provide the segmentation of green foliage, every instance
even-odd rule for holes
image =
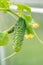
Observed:
[[[4,46],[8,45],[8,40],[9,42],[8,37],[8,33],[6,32],[7,33],[2,32],[4,33],[0,32],[0,46]]]
[[[32,19],[31,15],[28,13],[31,13],[31,8],[28,6],[24,4],[16,4],[18,12],[21,18],[22,16],[26,21],[30,22]],[[25,13],[24,12],[25,10],[28,14],[28,15]]]
[[[9,2],[8,4],[9,0],[0,0],[0,11],[2,11],[6,12],[7,10],[8,8],[9,10]]]
[[[25,4],[23,4],[12,2],[14,3],[12,4],[17,6],[17,10],[20,11],[24,11],[25,10],[29,13],[30,12],[31,14],[31,8]]]
[[[19,4],[19,3],[15,3],[14,1],[12,4],[14,5],[17,6],[17,9],[16,10],[18,11],[16,13],[18,13],[19,17],[23,17],[27,22],[31,22],[32,21],[32,17],[31,17],[31,8],[27,5],[26,4]],[[27,13],[25,13],[25,10]],[[28,14],[27,14],[28,13]]]
[[[18,8],[16,9],[22,11],[26,10],[27,12],[31,12],[31,8],[28,6],[24,4],[17,4]]]
[[[22,17],[22,15],[25,20],[30,22],[32,17],[31,16],[29,13],[31,13],[31,8],[28,6],[24,4],[20,4],[14,3],[15,6],[17,6],[17,10],[18,12],[14,12],[14,13],[9,10],[10,3],[8,2],[11,0],[1,0],[0,3],[0,11],[3,11],[4,13],[9,12],[16,15],[17,16]],[[24,9],[27,13],[28,11],[28,15],[24,13]],[[18,13],[18,15],[16,14]]]

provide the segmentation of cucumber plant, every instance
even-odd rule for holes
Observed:
[[[10,1],[8,0],[0,0],[0,12],[7,14],[8,12],[12,14],[13,14],[13,15],[18,17],[18,20],[16,24],[14,24],[16,25],[6,31],[6,33],[2,33],[1,31],[0,36],[0,46],[6,46],[9,40],[8,35],[9,37],[9,34],[13,33],[14,34],[13,38],[13,42],[12,47],[15,52],[18,52],[21,48],[23,42],[24,36],[27,40],[29,38],[33,38],[34,37],[34,33],[33,28],[38,28],[40,26],[36,23],[35,23],[31,15],[31,7],[24,4],[15,3],[15,2],[10,3]],[[13,5],[17,7],[16,12],[10,9],[10,5],[11,7]],[[26,31],[26,35],[25,33]],[[3,32],[4,32],[4,31],[3,30]],[[3,39],[4,39],[4,40],[3,41]]]

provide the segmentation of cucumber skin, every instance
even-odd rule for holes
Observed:
[[[13,42],[14,42],[13,45],[13,49],[16,53],[17,52],[21,49],[23,38],[24,40],[25,29],[26,25],[25,24],[25,20],[23,18],[19,18],[19,19],[15,25],[14,29],[14,33]]]

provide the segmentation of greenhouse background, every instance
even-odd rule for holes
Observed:
[[[43,65],[43,44],[39,42],[39,41],[36,37],[36,36],[32,39],[25,39],[23,42],[22,48],[20,52],[19,52],[14,56],[5,61],[2,62],[2,60],[1,62],[2,58],[6,57],[11,54],[13,53],[11,46],[12,45],[11,42],[12,44],[12,39],[11,39],[13,34],[11,35],[10,36],[10,45],[5,47],[0,47],[0,65]],[[36,31],[36,28],[35,31],[41,40],[43,41],[43,0],[12,0],[10,1],[14,1],[18,3],[21,3],[29,5],[30,7],[35,9],[37,9],[32,11],[32,16],[34,20],[38,23],[39,23],[39,27]],[[8,29],[10,27],[12,27],[10,26],[15,24],[17,20],[16,21],[16,16],[15,18],[9,14],[10,13],[3,15],[5,14],[0,13],[0,31],[2,31]],[[41,10],[41,11],[40,12],[40,10]],[[15,22],[14,23],[14,21],[15,21]]]

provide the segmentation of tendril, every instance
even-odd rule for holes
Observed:
[[[14,53],[13,53],[6,57],[2,59],[2,62],[7,60],[14,56],[16,53],[15,51]]]
[[[41,44],[43,44],[43,42],[39,37],[35,31],[33,30],[34,33],[36,37]]]

